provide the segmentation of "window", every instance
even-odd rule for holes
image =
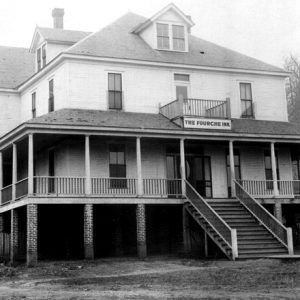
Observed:
[[[184,26],[176,25],[172,25],[173,43],[173,50],[185,51],[185,39]]]
[[[49,149],[48,156],[48,176],[49,174],[48,182],[48,193],[54,193],[55,191],[55,180],[54,175],[55,177],[55,150],[53,149]]]
[[[271,181],[273,180],[272,165],[271,159],[271,155],[269,150],[265,150],[264,152],[265,168],[265,177],[267,181]],[[276,151],[275,155],[276,159],[276,168],[277,178],[279,181],[279,177],[278,160],[278,156]],[[267,182],[267,189],[273,189],[273,182]]]
[[[121,110],[122,108],[122,75],[117,73],[109,73],[108,76],[108,85],[109,109],[116,109]]]
[[[52,78],[49,82],[49,94],[48,111],[50,112],[54,111],[54,81]]]
[[[253,108],[252,98],[252,94],[251,83],[240,83],[240,88],[241,106],[242,112],[241,117],[244,118],[250,118],[254,117]]]
[[[32,93],[32,118],[35,118],[36,116],[36,92]]]
[[[42,48],[42,67],[45,67],[46,63],[46,45],[43,45]]]
[[[177,81],[182,81],[189,82],[190,78],[191,77],[187,74],[174,74],[174,80]]]
[[[234,162],[235,178],[236,180],[240,180],[241,178],[240,157],[240,153],[238,149],[234,149]],[[229,151],[227,148],[226,153],[226,159],[227,177],[228,196],[229,197],[233,196],[232,195],[231,178],[230,162]]]
[[[126,188],[127,186],[127,182],[125,178],[126,178],[126,172],[125,151],[125,145],[113,144],[112,143],[109,147],[109,171],[111,180],[110,181],[110,187],[113,188]],[[115,179],[117,178],[124,178],[122,179]]]
[[[158,23],[157,26],[157,48],[160,49],[170,49],[169,31],[169,26],[168,24],[164,24]]]
[[[188,99],[188,93],[190,76],[187,74],[174,74],[174,75],[176,98],[177,99],[183,100]]]
[[[37,69],[38,71],[41,70],[42,66],[41,65],[41,48],[37,49]]]

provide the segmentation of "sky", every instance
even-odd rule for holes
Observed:
[[[291,53],[300,56],[300,0],[172,0],[185,14],[190,15],[195,24],[192,30],[192,34],[207,40],[275,65],[282,66],[285,57]],[[65,29],[70,29],[88,31],[96,31],[109,24],[129,11],[145,16],[150,17],[165,6],[170,3],[170,0],[152,0],[148,1],[136,0],[79,0],[0,0],[0,45],[22,47],[28,48],[31,42],[35,26],[52,27],[53,23],[51,13],[53,8],[57,7],[65,9],[64,23]]]

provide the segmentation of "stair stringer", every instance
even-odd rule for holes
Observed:
[[[206,224],[197,218],[197,217],[194,212],[191,211],[190,207],[187,206],[190,205],[191,205],[204,220],[205,220],[201,213],[201,211],[189,200],[185,202],[184,206],[186,210],[200,226],[203,229],[219,248],[227,257],[228,259],[233,260],[232,252],[229,246],[223,246],[216,238],[207,228],[208,225],[212,231],[226,244],[226,241],[223,240],[222,236],[216,231],[214,229],[209,223],[210,222],[204,221],[207,223]]]
[[[248,211],[251,216],[257,220],[259,224],[265,228],[271,235],[274,238],[281,244],[285,247],[287,252],[288,252],[288,247],[273,231],[256,215],[245,205],[241,202],[237,196],[235,198],[237,199],[240,204],[244,207],[246,211]]]

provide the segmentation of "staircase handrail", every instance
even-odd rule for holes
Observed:
[[[202,197],[195,189],[187,180],[185,180],[186,184],[186,194],[187,200],[188,200],[193,203],[188,194],[188,189],[190,188],[196,195],[198,199],[196,200],[200,200],[202,205],[204,205],[213,215],[219,222],[224,227],[229,231],[229,234],[225,236],[225,235],[220,232],[221,231],[216,228],[216,224],[214,225],[211,223],[215,221],[213,220],[209,220],[209,216],[205,215],[205,213],[202,209],[198,211],[202,214],[201,215],[205,220],[215,231],[224,241],[232,251],[233,252],[235,250],[233,245],[236,244],[236,241],[233,241],[232,238],[233,237],[236,230],[231,228],[215,211]],[[233,256],[237,256],[238,255],[233,253]]]
[[[276,238],[287,248],[289,248],[288,245],[288,228],[286,227],[276,218],[268,211],[253,197],[239,184],[237,180],[234,180],[234,181],[236,188],[236,198],[251,212],[253,216],[255,216],[258,221]],[[239,189],[240,190],[246,195],[248,200],[252,201],[252,208],[251,205],[246,203],[242,197],[238,195],[238,194]],[[275,232],[276,230],[276,226],[281,229],[279,232]],[[253,204],[255,208],[256,206],[256,212],[253,208]],[[259,212],[261,215],[260,217],[258,214]],[[268,217],[263,219],[262,218],[262,217]],[[282,234],[279,234],[281,230]]]

